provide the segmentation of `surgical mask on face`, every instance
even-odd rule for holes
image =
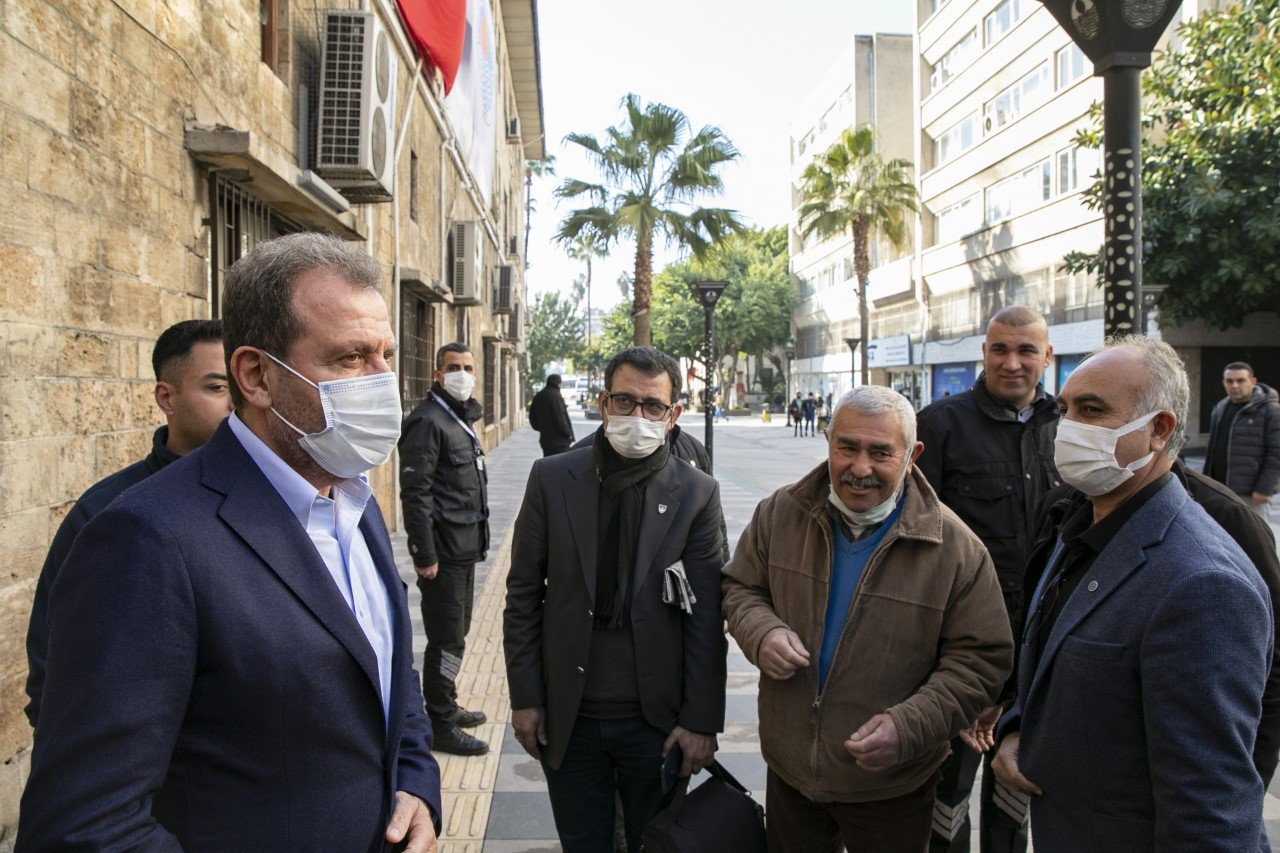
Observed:
[[[300,379],[318,390],[327,425],[323,430],[308,434],[286,419],[272,406],[271,411],[284,423],[300,435],[299,443],[317,464],[336,477],[348,479],[384,463],[395,448],[400,435],[402,415],[395,373],[389,372],[353,378],[315,383],[267,352],[268,357]]]
[[[609,415],[605,428],[605,436],[615,451],[624,458],[633,459],[645,458],[659,449],[665,441],[668,424],[666,420],[658,421],[649,420],[640,416],[631,416]]]
[[[443,373],[443,378],[441,384],[444,389],[459,402],[464,402],[470,398],[476,382],[474,375],[464,370]]]
[[[1144,427],[1159,413],[1158,409],[1114,430],[1064,419],[1059,422],[1055,444],[1055,463],[1062,480],[1090,497],[1109,493],[1129,479],[1154,458],[1154,451],[1124,466],[1120,466],[1114,454],[1119,438]]]
[[[834,483],[829,484],[829,502],[836,508],[855,526],[864,527],[882,523],[893,511],[902,493],[905,471],[903,477],[899,482],[898,486],[889,498],[868,510],[860,512],[852,510],[841,500],[836,491]]]

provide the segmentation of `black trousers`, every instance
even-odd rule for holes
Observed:
[[[769,770],[766,785],[766,839],[769,853],[838,853],[842,848],[851,853],[922,853],[927,843],[936,777],[930,779],[916,791],[886,800],[852,803],[818,803],[810,800]]]
[[[417,578],[417,585],[421,595],[421,610],[427,641],[422,668],[423,694],[427,713],[434,722],[451,717],[458,710],[456,682],[465,649],[465,639],[471,625],[475,576],[475,563],[460,564],[440,562],[435,579]]]
[[[938,785],[929,850],[933,853],[971,853],[971,823],[969,817],[970,800],[978,767],[983,766],[983,778],[980,793],[980,853],[1024,853],[1027,849],[1027,823],[1014,818],[1008,812],[1018,812],[1020,804],[1025,815],[1025,798],[998,783],[991,765],[995,749],[980,757],[957,737],[952,743],[952,753],[940,769],[942,777]],[[996,797],[1002,798],[1006,807],[997,807]]]

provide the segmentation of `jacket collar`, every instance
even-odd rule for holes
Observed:
[[[905,486],[905,501],[896,523],[897,536],[940,544],[943,540],[943,506],[918,467],[913,465]],[[826,508],[830,492],[830,479],[828,463],[823,461],[798,482],[784,489],[785,493],[797,502],[805,513],[821,524],[830,526],[831,520]]]
[[[147,466],[151,473],[155,473],[180,458],[181,455],[170,449],[167,445],[169,429],[167,425],[156,428],[153,434],[152,449],[145,460]]]
[[[986,386],[985,377],[985,370],[979,376],[972,389],[975,401],[980,411],[994,420],[1012,422],[1017,421],[1017,410],[992,396]],[[1038,383],[1035,390],[1035,394],[1030,405],[1038,412],[1051,398],[1045,393],[1042,383]]]

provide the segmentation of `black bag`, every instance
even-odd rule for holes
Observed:
[[[641,848],[644,853],[765,853],[764,808],[751,797],[750,792],[721,765],[714,761],[706,769],[711,777],[692,791],[688,791],[689,777],[683,777],[672,790],[668,800],[653,817],[643,831]]]

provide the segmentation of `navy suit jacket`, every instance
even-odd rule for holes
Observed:
[[[1031,798],[1031,827],[1036,853],[1133,853],[1188,850],[1238,853],[1262,848],[1264,787],[1251,758],[1270,662],[1273,632],[1268,590],[1238,545],[1190,498],[1181,483],[1172,477],[1121,529],[1100,554],[1064,606],[1037,661],[1032,640],[1040,626],[1039,604],[1052,572],[1046,571],[1034,596],[1020,661],[1018,700],[1000,723],[1000,736],[1020,729],[1019,770],[1045,793]]]
[[[389,595],[395,637],[389,723],[384,721],[375,654],[304,529],[224,422],[207,444],[122,495],[83,528],[50,594],[48,671],[29,780],[21,804],[18,850],[379,851],[396,790],[416,794],[440,816],[439,768],[430,752],[431,731],[414,674],[406,591],[395,567],[387,531],[376,503],[371,501],[359,525]]]

